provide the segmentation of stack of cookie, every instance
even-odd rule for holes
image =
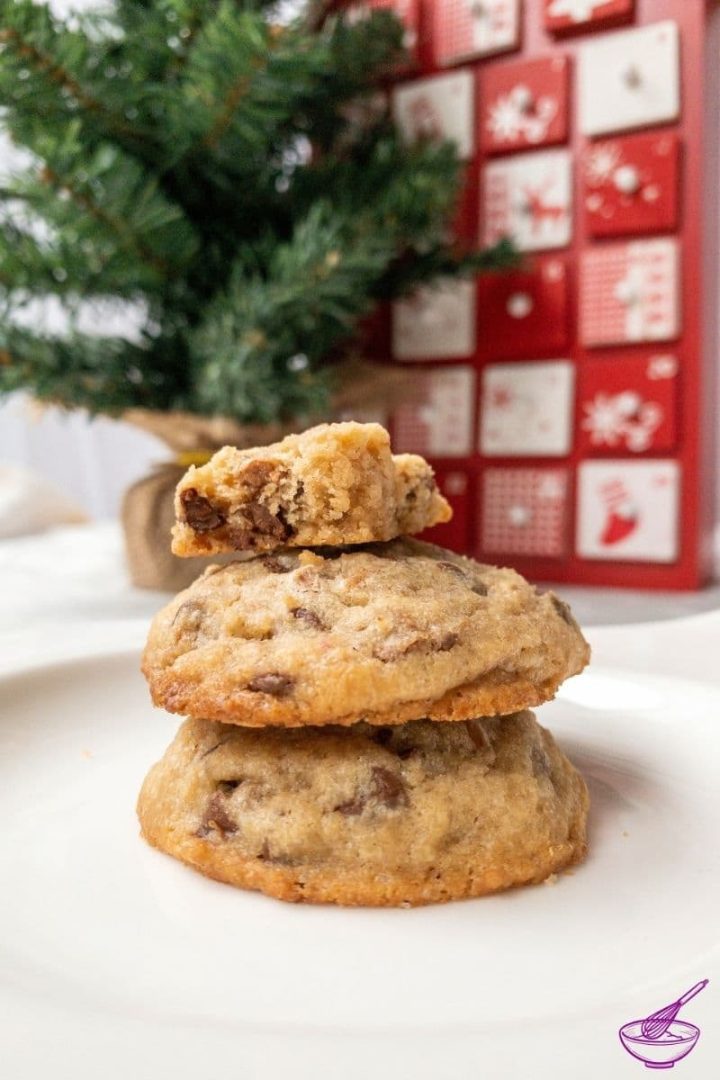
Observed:
[[[391,454],[388,435],[379,425],[324,425],[257,451],[222,449],[205,467],[191,469],[178,487],[173,551],[180,555],[244,552],[238,560],[211,568],[154,618],[142,666],[157,706],[189,715],[166,754],[145,779],[138,806],[143,835],[153,845],[214,878],[288,900],[373,905],[413,905],[478,895],[543,879],[584,857],[588,798],[583,780],[527,709],[552,697],[562,681],[585,667],[590,651],[567,607],[550,593],[541,594],[515,572],[479,564],[406,535],[449,518],[450,511],[422,457]]]

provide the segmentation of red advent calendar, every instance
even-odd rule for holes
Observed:
[[[712,439],[715,370],[718,362],[718,266],[720,187],[717,110],[720,99],[720,5],[704,0],[379,0],[364,7],[390,7],[406,22],[412,64],[394,76],[389,88],[394,116],[405,138],[442,137],[457,142],[467,178],[453,229],[464,249],[511,237],[524,258],[519,268],[467,282],[442,281],[391,307],[387,339],[390,359],[417,374],[412,397],[387,418],[397,452],[420,452],[429,457],[456,515],[451,523],[431,531],[427,537],[486,560],[514,566],[535,580],[676,589],[701,587],[710,574],[714,463]]]

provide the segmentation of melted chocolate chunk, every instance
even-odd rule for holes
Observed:
[[[251,502],[244,507],[245,514],[250,520],[253,529],[264,536],[269,536],[278,540],[286,540],[292,535],[293,531],[287,524],[281,513],[274,515],[264,506],[257,502]]]
[[[436,647],[435,651],[445,652],[451,650],[459,641],[459,635],[454,632],[447,632],[442,638]]]
[[[271,461],[255,460],[248,461],[242,470],[240,477],[243,484],[249,489],[249,493],[256,494],[269,482],[271,478],[276,479],[273,475],[277,468],[276,464]]]
[[[336,806],[334,810],[346,816],[357,816],[364,812],[369,803],[374,803],[386,809],[394,810],[407,806],[409,801],[407,792],[400,776],[390,770],[380,766],[374,766],[371,770],[371,777],[369,787],[364,791],[358,791],[351,800]]]
[[[226,519],[222,512],[205,497],[200,495],[195,488],[187,488],[180,493],[180,499],[186,523],[196,532],[201,533],[209,532],[225,524]]]
[[[395,809],[408,804],[408,798],[406,790],[400,776],[388,769],[376,765],[372,770],[373,796],[383,805],[390,809]]]
[[[387,746],[392,741],[393,733],[392,727],[386,726],[382,726],[374,729],[370,735],[371,740],[377,744],[383,746]]]
[[[232,780],[220,780],[217,785],[218,789],[222,794],[226,795],[230,794],[239,787],[242,782],[242,779],[236,779]]]
[[[247,685],[247,689],[252,691],[265,693],[280,698],[288,696],[292,691],[295,684],[295,680],[292,676],[281,673],[266,673],[254,677]]]
[[[316,613],[304,607],[293,608],[292,614],[295,618],[302,621],[312,628],[319,630],[326,630],[327,628],[321,617]]]
[[[212,831],[218,831],[224,837],[237,831],[237,824],[229,815],[221,793],[217,790],[208,802],[201,826],[198,829],[196,835],[200,837],[205,837]]]

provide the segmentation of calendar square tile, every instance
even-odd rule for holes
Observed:
[[[640,356],[627,356],[584,360],[581,366],[581,385],[578,400],[579,426],[579,446],[587,454],[641,454],[674,449],[677,442],[678,398],[680,367],[678,357],[669,352]]]
[[[550,457],[567,455],[571,449],[574,377],[574,365],[566,360],[488,365],[483,371],[481,409],[481,453],[487,457],[499,456]]]
[[[568,269],[563,259],[554,256],[539,259],[521,270],[481,275],[478,282],[478,350],[483,357],[493,359],[560,353],[569,345],[570,334]]]
[[[592,236],[607,237],[633,233],[672,231],[678,224],[680,179],[679,174],[680,142],[677,134],[665,132],[661,134],[637,135],[594,143],[585,152],[583,163],[584,201],[588,229]]]
[[[568,135],[568,107],[569,61],[566,56],[557,56],[492,65],[480,73],[480,145],[487,154],[537,147],[565,142]]]
[[[473,156],[475,145],[474,118],[474,82],[472,72],[467,69],[462,71],[409,81],[394,89],[392,100],[393,115],[404,138],[409,142],[428,138],[452,140],[456,143],[460,157],[466,160]]]
[[[624,460],[584,462],[580,467],[578,481],[577,553],[585,559],[668,563],[675,561],[679,553],[680,466],[675,460],[656,460],[643,462]]]
[[[421,288],[412,297],[394,302],[392,306],[392,345],[394,357],[399,360],[449,359],[466,357],[474,353],[476,341],[476,282],[452,280]]]
[[[632,129],[677,119],[680,112],[679,32],[676,22],[665,21],[634,29],[595,37],[581,47],[579,53],[579,124],[581,133],[592,136]]]
[[[582,257],[580,306],[581,338],[584,344],[591,346],[671,340],[679,335],[680,327],[679,251],[675,239],[658,239],[600,247],[586,251]]]
[[[473,443],[475,376],[473,369],[467,366],[447,366],[428,370],[418,369],[414,398],[403,403],[394,413],[392,426],[394,450],[399,453],[418,453],[433,458],[452,458],[468,456],[472,451]]]
[[[602,25],[631,19],[634,11],[634,0],[545,0],[545,24],[548,29],[554,32],[577,30],[591,30]]]
[[[485,167],[482,191],[481,217],[484,243],[491,244],[510,236],[521,251],[529,251],[561,248],[569,245],[572,235],[572,169],[570,151],[559,149],[519,155],[495,160]]]
[[[484,56],[517,48],[520,40],[520,0],[437,0],[432,6],[433,25],[432,29],[433,43],[436,62],[442,66],[454,64],[471,58]]]
[[[490,555],[560,558],[567,552],[567,535],[568,472],[564,469],[530,468],[489,468],[484,471],[481,516],[481,545],[483,553]]]

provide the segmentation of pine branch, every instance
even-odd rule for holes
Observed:
[[[76,333],[66,338],[37,335],[28,330],[16,327],[2,327],[0,331],[0,391],[7,392],[22,388],[29,389],[38,399],[54,403],[86,407],[92,412],[116,413],[125,408],[147,406],[165,408],[172,407],[179,390],[176,371],[147,373],[147,351],[120,338],[95,337]]]
[[[71,126],[62,142],[40,130],[33,139],[32,148],[44,164],[21,177],[6,188],[6,198],[23,200],[59,233],[66,229],[96,267],[88,271],[93,277],[100,265],[124,259],[134,261],[138,287],[150,288],[165,284],[168,279],[181,274],[197,250],[197,241],[181,210],[169,202],[158,190],[157,182],[147,175],[140,165],[112,144],[101,145],[89,158],[78,138],[78,129]]]
[[[248,257],[242,252],[227,292],[217,298],[190,344],[196,361],[195,385],[200,403],[211,412],[230,408],[237,418],[266,420],[287,414],[294,408],[312,411],[326,398],[327,384],[318,369],[331,347],[351,334],[359,318],[371,308],[368,285],[381,273],[389,255],[387,239],[380,235],[367,235],[362,242],[347,243],[348,227],[328,204],[317,204],[296,230],[290,242],[275,247],[265,274],[247,273]]]

